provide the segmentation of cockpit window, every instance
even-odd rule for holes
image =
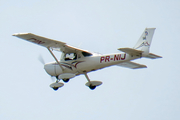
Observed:
[[[68,53],[66,54],[65,55],[65,60],[76,60],[77,58],[77,54],[75,53]]]
[[[92,56],[92,54],[91,53],[83,52],[82,53],[84,57]]]

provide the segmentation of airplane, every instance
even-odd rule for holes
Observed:
[[[101,85],[103,83],[100,81],[91,81],[87,74],[87,73],[101,69],[107,67],[115,65],[128,68],[134,69],[143,68],[147,68],[147,66],[139,63],[132,62],[132,60],[138,59],[143,57],[152,59],[161,58],[163,58],[160,56],[149,52],[149,50],[154,32],[156,28],[146,28],[133,48],[119,48],[118,50],[123,52],[124,53],[109,54],[101,55],[103,54],[94,53],[81,49],[71,46],[63,42],[43,37],[30,33],[17,33],[12,35],[14,36],[47,48],[50,53],[55,60],[56,61],[44,64],[44,68],[47,73],[51,76],[55,76],[57,81],[49,85],[52,89],[57,90],[61,87],[64,86],[64,83],[59,81],[61,80],[65,82],[67,82],[74,77],[83,74],[86,78],[88,82],[85,85],[89,87],[93,91],[96,87]],[[54,55],[53,50],[62,52],[60,60]]]

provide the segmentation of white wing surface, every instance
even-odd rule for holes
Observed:
[[[12,35],[25,40],[36,44],[44,47],[49,48],[54,50],[59,51],[66,53],[67,53],[76,52],[74,53],[81,52],[85,52],[89,53],[91,52],[74,47],[71,46],[66,44],[66,43],[59,41],[43,37],[30,33],[16,33],[18,34],[14,34]]]
[[[116,65],[119,66],[133,69],[143,68],[147,68],[147,66],[145,65],[139,64],[134,62],[128,61],[129,62],[124,62]]]

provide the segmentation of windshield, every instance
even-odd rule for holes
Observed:
[[[76,60],[77,58],[77,54],[75,53],[68,53],[66,54],[65,55],[65,60]]]

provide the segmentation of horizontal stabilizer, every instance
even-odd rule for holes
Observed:
[[[132,48],[119,48],[118,50],[122,51],[123,52],[127,53],[131,55],[135,55],[143,53],[143,51],[134,49]]]
[[[144,57],[152,59],[163,58],[161,56],[153,54],[154,53],[148,53],[150,54]]]
[[[133,69],[143,68],[147,68],[147,66],[145,65],[140,64],[129,61],[128,62],[124,62],[116,65],[119,66]]]

